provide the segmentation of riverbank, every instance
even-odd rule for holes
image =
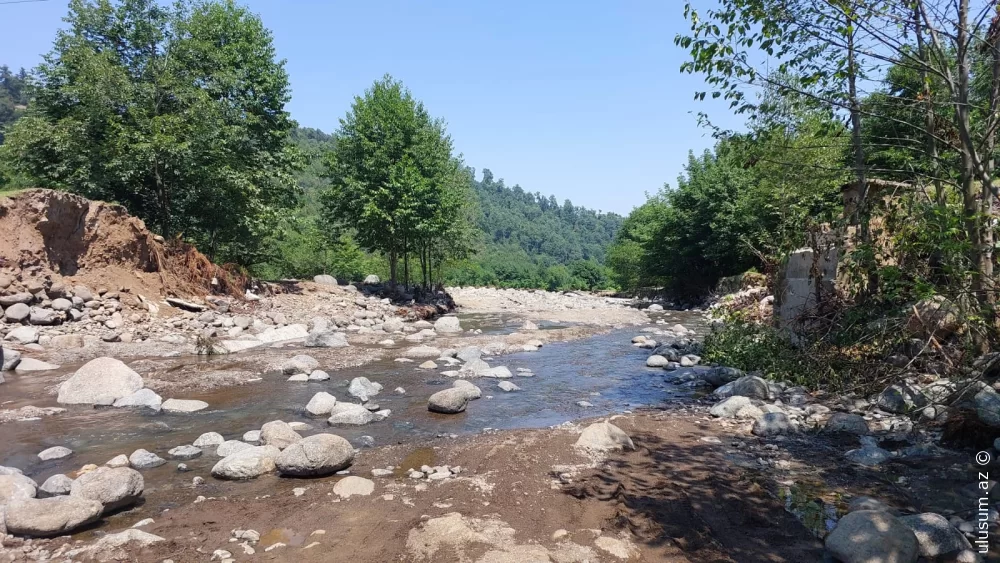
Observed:
[[[437,439],[422,445],[385,446],[364,452],[350,469],[350,474],[373,480],[372,491],[342,499],[337,493],[339,479],[302,480],[267,476],[240,485],[209,483],[173,493],[176,505],[156,515],[143,508],[110,518],[103,530],[117,533],[148,517],[155,521],[140,528],[165,540],[128,554],[139,561],[192,561],[206,559],[222,549],[239,561],[329,561],[332,553],[339,559],[363,562],[404,561],[789,561],[813,561],[821,559],[822,547],[770,494],[759,472],[742,467],[729,452],[740,438],[722,435],[704,424],[704,409],[679,404],[665,410],[620,415],[610,419],[631,437],[636,450],[596,454],[574,447],[586,422],[549,429],[491,433],[454,439]],[[439,480],[409,478],[406,469],[443,465],[461,468],[455,476]],[[255,530],[261,539],[245,543],[254,553],[247,554],[242,541],[232,542],[233,530]],[[54,556],[77,546],[73,541],[43,541]],[[371,471],[393,467],[389,476],[373,476]],[[159,503],[156,492],[147,495],[147,505]],[[34,541],[14,548],[31,552]]]
[[[898,515],[934,513],[959,528],[974,522],[975,488],[972,457],[934,444],[935,433],[872,405],[850,404],[777,382],[765,382],[733,371],[694,366],[707,321],[703,312],[640,311],[606,298],[513,293],[517,301],[546,300],[558,305],[529,319],[523,311],[495,307],[512,302],[506,289],[492,303],[459,300],[461,314],[440,323],[407,319],[395,333],[345,334],[350,346],[308,349],[293,340],[222,356],[163,355],[153,358],[124,358],[151,390],[185,390],[184,398],[205,401],[205,410],[189,413],[58,405],[51,394],[66,377],[53,374],[17,374],[1,389],[62,411],[9,422],[0,436],[1,465],[17,468],[38,482],[77,479],[98,467],[125,463],[144,480],[140,497],[60,539],[26,539],[23,534],[1,537],[0,561],[97,560],[174,561],[329,561],[331,556],[358,561],[820,561],[824,556],[823,538],[866,497]],[[352,453],[346,468],[314,478],[295,478],[279,468],[254,467],[252,480],[220,480],[217,469],[232,457],[220,450],[295,442],[321,433],[346,438]],[[622,430],[635,449],[597,453],[575,447],[586,427],[607,419]],[[341,403],[373,413],[355,426],[313,415],[305,405],[329,392]],[[457,414],[428,413],[428,398],[464,379],[476,387]],[[831,431],[837,410],[851,414],[864,432]],[[171,383],[246,372],[208,389]],[[789,424],[765,433],[758,426],[780,412]],[[69,457],[40,461],[36,453],[69,446]],[[568,310],[591,324],[574,324],[549,317]],[[362,399],[354,387],[382,386],[378,395]],[[875,464],[852,456],[858,451],[880,455]],[[365,358],[353,367],[336,365],[337,358]],[[265,427],[280,428],[280,442],[261,433]],[[364,343],[361,339],[389,337],[399,344]],[[643,323],[621,330],[622,319]]]

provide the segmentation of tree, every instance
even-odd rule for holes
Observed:
[[[692,52],[681,70],[704,74],[714,97],[728,100],[736,111],[754,113],[760,107],[746,94],[764,84],[805,96],[819,107],[849,119],[852,139],[851,163],[861,194],[853,220],[861,229],[860,243],[852,253],[870,277],[863,298],[877,296],[879,265],[874,262],[869,225],[868,177],[873,162],[868,149],[874,147],[876,162],[887,163],[887,146],[923,146],[921,158],[897,163],[903,169],[890,172],[908,179],[919,188],[933,184],[941,213],[950,211],[949,199],[959,199],[968,274],[954,293],[973,293],[982,312],[973,316],[993,318],[998,293],[993,278],[997,199],[1000,195],[996,177],[997,130],[1000,126],[1000,21],[995,0],[909,0],[903,3],[878,0],[722,0],[717,7],[700,14],[689,5],[684,10],[692,25],[690,35],[679,35],[674,42]],[[864,101],[863,85],[885,85],[891,84]],[[759,71],[763,58],[778,71],[767,75]]]
[[[356,99],[346,117],[341,120],[334,147],[327,159],[330,187],[323,196],[325,222],[332,233],[348,228],[354,230],[356,239],[365,250],[384,253],[388,257],[391,282],[394,286],[398,278],[398,264],[403,261],[403,275],[408,284],[410,276],[409,259],[412,252],[419,255],[426,285],[433,274],[433,267],[449,255],[462,255],[469,232],[463,225],[468,217],[466,206],[469,199],[469,175],[458,159],[452,155],[452,144],[442,121],[431,118],[423,105],[399,82],[387,75]]]
[[[71,0],[66,29],[58,32],[53,49],[35,71],[38,84],[27,114],[12,127],[0,152],[0,161],[40,186],[70,190],[92,198],[119,202],[170,238],[183,233],[211,255],[247,264],[254,262],[262,235],[276,219],[276,210],[293,204],[296,192],[290,173],[299,162],[287,136],[294,124],[284,107],[290,96],[284,61],[277,61],[271,35],[259,18],[230,0],[180,0],[168,8],[153,0]]]
[[[13,73],[7,65],[0,65],[0,144],[4,143],[4,132],[7,127],[22,116],[28,104],[28,84],[27,73],[23,68],[17,73]]]

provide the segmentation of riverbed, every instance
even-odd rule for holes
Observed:
[[[195,414],[167,414],[138,410],[69,406],[67,412],[41,419],[4,424],[0,433],[0,465],[17,467],[40,483],[53,474],[72,472],[86,464],[104,464],[113,457],[143,448],[169,460],[168,449],[191,443],[204,432],[216,432],[234,440],[272,420],[310,424],[303,435],[329,431],[345,437],[358,448],[395,444],[416,444],[436,437],[470,435],[490,429],[501,430],[541,428],[579,419],[622,412],[684,396],[690,391],[667,383],[663,370],[643,367],[648,351],[631,346],[630,340],[642,327],[631,327],[573,341],[548,344],[536,352],[524,352],[487,359],[490,364],[507,366],[516,375],[519,369],[531,370],[532,377],[515,376],[512,380],[521,390],[507,393],[497,388],[498,379],[484,378],[472,380],[483,390],[483,398],[471,403],[464,414],[444,415],[427,412],[427,397],[454,381],[435,370],[418,370],[417,363],[401,363],[387,357],[362,366],[331,371],[330,381],[297,383],[275,370],[260,371],[280,359],[315,351],[294,345],[255,351],[235,356],[152,358],[129,360],[133,362],[160,363],[158,368],[196,373],[223,370],[245,370],[257,372],[256,382],[187,394],[179,398],[204,400],[211,407]],[[345,390],[350,380],[361,375],[383,385],[383,391],[374,398],[381,408],[393,411],[388,419],[362,426],[328,427],[325,418],[310,418],[303,408],[313,395],[324,390],[342,400],[352,400]],[[59,406],[48,391],[79,365],[67,365],[56,371],[13,377],[0,388],[3,408]],[[209,472],[218,459],[211,451],[185,463],[191,471],[178,474],[176,461],[143,472],[148,494],[162,485],[188,483],[195,474],[210,479]],[[500,314],[462,315],[463,327],[501,336],[516,331],[522,321],[514,315]],[[655,316],[669,326],[678,322],[699,333],[707,328],[701,313],[668,312]],[[42,462],[36,453],[53,446],[65,446],[75,453],[66,459]],[[540,321],[539,332],[567,328],[567,323]],[[593,406],[580,406],[581,400]]]

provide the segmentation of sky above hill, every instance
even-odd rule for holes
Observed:
[[[705,88],[700,77],[678,72],[687,54],[673,44],[674,35],[687,30],[682,1],[556,2],[509,0],[503,2],[413,1],[351,2],[252,0],[245,2],[273,32],[278,55],[286,60],[293,91],[289,110],[300,125],[333,132],[355,97],[386,72],[403,81],[434,115],[445,119],[457,150],[477,170],[488,168],[509,185],[520,184],[526,191],[538,191],[596,209],[625,214],[668,181],[674,186],[691,149],[699,153],[713,144],[709,133],[697,125],[697,111],[708,111],[714,122],[728,128],[740,124],[721,103],[693,101],[694,91]],[[5,21],[0,39],[0,62],[15,68],[35,66],[50,46],[68,5],[64,0],[18,3],[0,3],[0,21]]]

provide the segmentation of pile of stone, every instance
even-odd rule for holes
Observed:
[[[891,561],[901,563],[914,563],[920,560],[949,561],[974,563],[981,560],[967,537],[946,518],[936,513],[925,513],[899,516],[898,512],[878,501],[867,497],[858,497],[849,504],[849,512],[838,521],[836,527],[825,537],[825,547],[829,554],[838,561],[849,563],[869,561]]]
[[[128,467],[106,467],[87,466],[78,471],[75,480],[63,475],[55,475],[40,486],[33,480],[25,476],[18,469],[0,466],[0,528],[0,535],[7,534],[23,537],[53,537],[67,534],[97,521],[101,516],[127,508],[137,503],[142,496],[144,484],[141,474]]]
[[[0,274],[0,307],[3,323],[0,327],[0,332],[6,340],[23,345],[36,343],[61,347],[83,347],[87,342],[108,341],[131,341],[133,334],[122,330],[126,321],[123,315],[122,293],[102,288],[96,291],[82,285],[69,286],[61,282],[45,282],[33,279],[22,284],[6,274]],[[37,327],[50,327],[42,333]]]

